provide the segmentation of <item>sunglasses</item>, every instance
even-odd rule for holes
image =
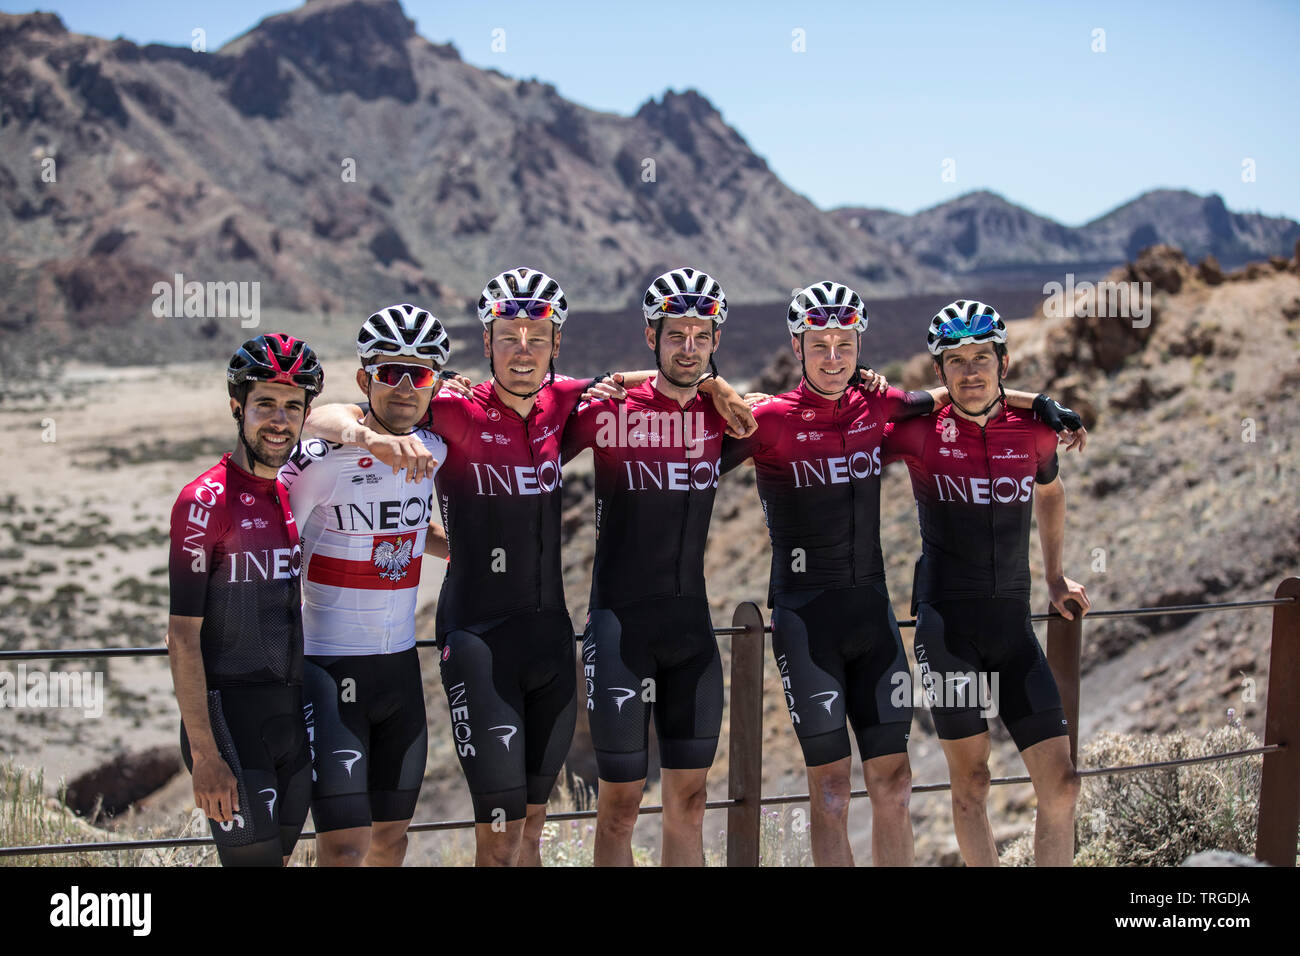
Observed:
[[[994,328],[994,318],[988,314],[976,316],[968,322],[961,318],[952,319],[941,325],[938,331],[941,337],[954,339],[982,335],[992,332]]]
[[[554,305],[549,301],[534,299],[512,299],[495,300],[491,306],[491,315],[495,318],[524,318],[536,320],[553,318],[555,311]]]
[[[706,317],[711,318],[720,314],[722,306],[719,298],[705,294],[675,294],[664,297],[659,309],[660,314],[668,316],[687,316]]]
[[[381,363],[381,364],[365,366],[365,371],[371,375],[373,380],[388,387],[397,387],[404,378],[408,378],[413,389],[430,389],[445,376],[441,370],[426,366],[402,363]]]
[[[857,309],[851,306],[819,306],[806,310],[805,315],[806,324],[812,329],[823,329],[828,327],[833,323],[843,329],[852,329],[862,324],[863,316]]]

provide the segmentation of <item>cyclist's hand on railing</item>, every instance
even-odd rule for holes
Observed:
[[[612,399],[620,401],[625,399],[627,395],[624,385],[624,377],[620,372],[611,376],[607,376],[594,382],[582,395],[582,401],[593,401],[607,399]]]
[[[388,435],[366,430],[370,433],[364,436],[362,443],[369,453],[383,463],[392,467],[394,476],[405,467],[408,482],[420,481],[427,476],[431,477],[437,462],[423,441],[415,435]]]
[[[1063,576],[1048,580],[1049,595],[1051,603],[1066,620],[1074,620],[1074,615],[1066,608],[1066,602],[1073,599],[1081,609],[1081,616],[1086,615],[1091,606],[1084,585]]]
[[[206,756],[195,754],[193,765],[193,788],[196,804],[209,818],[218,822],[232,822],[233,813],[241,809],[238,805],[237,782],[225,760],[218,755]]]

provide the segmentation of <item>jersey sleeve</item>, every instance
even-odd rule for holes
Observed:
[[[304,522],[318,504],[327,501],[333,490],[335,476],[321,463],[332,447],[321,439],[313,439],[302,444],[301,448],[281,468],[277,477],[281,484],[287,491],[290,510]]]
[[[1034,422],[1035,438],[1035,448],[1037,460],[1037,467],[1035,478],[1036,484],[1047,484],[1055,480],[1059,472],[1058,439],[1055,431],[1048,426],[1040,422]]]
[[[447,456],[447,444],[440,435],[424,430],[420,436],[426,447],[434,457],[435,464],[432,472],[428,477],[432,479],[441,467]]]
[[[594,383],[605,376],[603,374],[595,378],[573,378],[557,375],[550,387],[553,399],[561,416],[568,416],[578,407],[582,400],[582,396]]]
[[[214,570],[216,544],[225,535],[224,510],[217,507],[217,503],[224,500],[224,491],[197,482],[186,487],[175,502],[171,513],[169,566],[170,614],[189,617],[204,617],[209,579]]]
[[[612,400],[595,401],[579,403],[572,414],[566,419],[562,436],[562,462],[566,463],[595,443],[601,423],[616,405]]]
[[[904,391],[890,385],[883,396],[884,412],[887,421],[898,422],[929,414],[934,410],[934,399],[927,390]]]
[[[886,463],[905,459],[920,460],[923,455],[928,418],[913,417],[903,421],[890,423],[885,426],[882,446]]]
[[[447,445],[460,445],[466,441],[473,423],[470,411],[470,400],[456,393],[443,391],[432,398],[427,414],[417,426],[437,434]]]
[[[768,401],[755,406],[753,410],[758,427],[749,437],[740,439],[724,434],[722,444],[720,472],[725,475],[759,452],[769,449],[777,443],[784,420],[784,409],[775,403]]]

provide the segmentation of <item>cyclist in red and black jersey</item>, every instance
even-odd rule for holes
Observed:
[[[879,531],[881,442],[888,423],[924,415],[947,401],[947,389],[904,392],[873,385],[855,385],[862,335],[869,324],[860,296],[842,284],[824,280],[797,292],[786,316],[792,347],[805,374],[795,390],[756,403],[757,431],[748,439],[723,443],[723,473],[753,457],[758,489],[773,546],[769,603],[772,607],[773,649],[791,717],[808,769],[812,816],[810,832],[814,862],[819,865],[852,865],[847,829],[851,773],[848,722],[856,737],[872,809],[872,858],[877,865],[906,865],[914,858],[909,813],[910,773],[906,750],[912,714],[909,699],[896,696],[897,679],[907,677],[906,656],[886,587]],[[1028,406],[1035,396],[1016,392],[1013,398]]]
[[[1089,603],[1084,586],[1064,576],[1062,561],[1066,501],[1057,458],[1057,437],[1044,421],[1074,416],[1040,395],[1033,417],[1008,406],[1000,384],[1009,366],[1005,325],[993,308],[977,301],[957,300],[932,319],[928,342],[936,372],[952,391],[952,405],[934,414],[894,426],[884,443],[887,460],[905,459],[910,471],[923,541],[914,594],[918,610],[914,651],[951,776],[954,828],[966,865],[997,865],[998,856],[987,814],[989,738],[986,718],[998,713],[1020,750],[1037,794],[1035,857],[1038,865],[1069,865],[1073,857],[1074,808],[1080,783],[1069,753],[1068,730],[1057,687],[1030,622],[1028,549],[1031,517],[1037,515],[1050,601],[1066,618],[1073,617],[1065,602],[1074,600],[1086,614]]]
[[[703,865],[702,827],[708,771],[716,750],[722,715],[722,672],[706,596],[703,562],[726,422],[698,393],[700,383],[715,367],[712,359],[728,309],[720,283],[702,271],[682,267],[653,280],[644,300],[645,338],[656,357],[656,376],[629,390],[621,402],[601,401],[581,405],[563,440],[566,460],[589,446],[594,451],[597,537],[589,615],[583,643],[586,701],[600,777],[595,848],[595,865],[632,865],[631,838],[647,776],[648,726],[654,715],[663,767],[663,865]]]
[[[240,438],[235,450],[184,488],[172,509],[169,571],[171,591],[167,642],[175,690],[182,717],[182,755],[192,772],[196,805],[208,816],[222,865],[279,865],[287,862],[305,822],[311,791],[311,766],[302,708],[303,642],[299,580],[301,553],[297,529],[276,471],[294,451],[311,399],[321,391],[324,374],[313,352],[303,341],[279,333],[250,339],[234,354],[227,371],[230,405]]]

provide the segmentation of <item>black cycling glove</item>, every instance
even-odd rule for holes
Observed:
[[[1059,432],[1065,429],[1076,431],[1082,427],[1082,422],[1080,416],[1072,410],[1063,406],[1044,393],[1037,396],[1033,401],[1032,409],[1036,418]]]

